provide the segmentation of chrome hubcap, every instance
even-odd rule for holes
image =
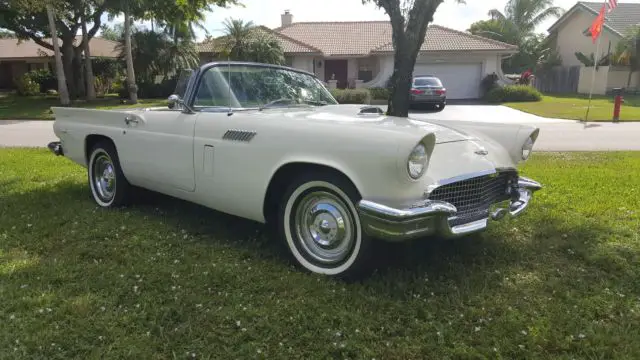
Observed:
[[[115,170],[112,162],[108,155],[104,154],[100,154],[94,161],[92,177],[95,191],[100,199],[105,202],[112,200],[115,194],[116,183]]]
[[[317,261],[326,264],[330,264],[342,261],[347,257],[354,242],[355,236],[353,221],[347,206],[337,195],[322,191],[317,191],[307,194],[300,202],[294,217],[294,223],[300,244],[305,251]]]

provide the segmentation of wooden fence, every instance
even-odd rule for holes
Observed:
[[[580,66],[558,66],[544,73],[539,73],[535,78],[533,85],[540,91],[544,93],[576,93],[578,90],[578,85],[580,77]]]

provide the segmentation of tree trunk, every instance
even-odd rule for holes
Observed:
[[[58,41],[57,31],[55,22],[53,8],[49,3],[46,7],[48,19],[52,42],[54,49],[55,60],[56,66],[56,74],[58,82],[58,92],[61,104],[61,105],[66,106],[70,105],[70,100],[69,93],[67,87],[65,73],[62,58]]]
[[[83,99],[86,95],[85,79],[85,75],[82,56],[82,47],[80,43],[80,46],[76,47],[73,52],[74,54],[73,66],[74,72],[74,76],[75,86],[77,91],[76,96]]]
[[[75,76],[73,63],[74,59],[73,39],[63,39],[62,46],[62,55],[63,69],[64,71],[66,84],[70,98],[77,98],[77,89],[75,80],[76,76]]]
[[[410,95],[411,85],[417,52],[411,50],[406,41],[399,41],[395,54],[394,61],[394,71],[390,79],[391,91],[391,95],[389,99],[387,114],[391,116],[408,117],[410,101]]]
[[[95,84],[94,77],[91,60],[89,40],[87,31],[86,18],[86,14],[83,10],[82,25],[82,30],[84,49],[83,48],[85,64],[86,95],[86,99],[90,101],[96,99]]]
[[[629,71],[628,79],[627,84],[627,88],[630,88],[632,77],[633,73],[634,73],[633,69]]]
[[[138,100],[137,95],[137,87],[135,79],[135,75],[134,71],[132,54],[131,37],[131,22],[130,15],[128,9],[125,9],[124,14],[124,27],[125,47],[126,67],[127,79],[127,83],[129,94],[130,101],[134,104],[136,104]]]

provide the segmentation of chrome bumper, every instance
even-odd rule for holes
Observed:
[[[50,142],[47,146],[51,152],[52,151],[55,155],[59,156],[63,156],[65,154],[64,153],[61,142],[57,141],[55,142]]]
[[[447,202],[428,200],[423,200],[405,208],[396,208],[372,201],[362,200],[358,203],[358,209],[362,225],[366,233],[373,237],[389,241],[403,241],[431,235],[437,235],[449,238],[461,236],[484,230],[488,226],[489,220],[499,220],[508,215],[514,217],[520,215],[528,206],[534,192],[542,188],[540,184],[527,178],[519,177],[515,190],[515,194],[505,207],[500,207],[501,204],[493,204],[487,218],[455,226],[450,226],[449,219],[456,214],[457,210],[455,206]]]

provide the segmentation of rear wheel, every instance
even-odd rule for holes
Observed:
[[[330,276],[347,277],[358,275],[368,269],[371,245],[371,240],[363,233],[356,207],[358,193],[351,183],[339,176],[329,173],[317,172],[301,176],[294,180],[281,200],[278,220],[280,233],[284,239],[289,250],[298,264],[309,271]]]
[[[130,198],[131,186],[126,179],[121,169],[116,149],[112,143],[108,141],[102,141],[93,146],[90,152],[88,167],[88,178],[91,191],[95,202],[102,207],[113,207],[125,205]]]
[[[437,111],[443,111],[445,109],[446,105],[446,103],[444,102],[437,104]]]

